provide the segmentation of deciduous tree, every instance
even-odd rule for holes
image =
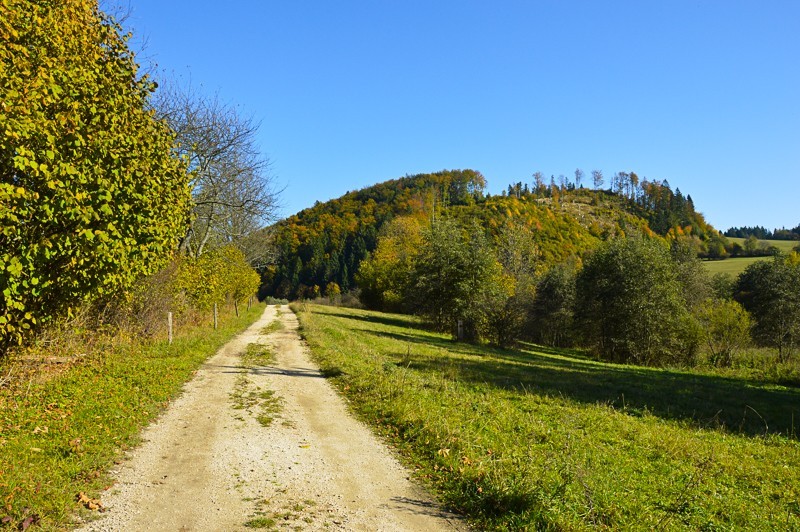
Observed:
[[[691,319],[684,305],[675,265],[667,249],[660,243],[647,239],[619,239],[605,243],[589,256],[577,278],[576,303],[576,321],[586,343],[604,358],[618,361],[648,364],[682,363],[692,356],[698,340],[691,326]]]
[[[703,339],[713,365],[726,367],[731,365],[735,353],[750,342],[750,331],[751,323],[750,316],[738,302],[728,299],[709,299],[702,306],[699,312],[699,316],[703,331]]]
[[[756,262],[748,266],[737,280],[734,296],[752,316],[754,323],[752,330],[754,339],[760,344],[777,348],[779,360],[783,361],[787,359],[800,341],[800,265],[789,256],[776,256],[773,260]]]
[[[553,267],[546,272],[537,283],[535,295],[530,310],[530,316],[526,336],[541,344],[552,346],[567,346],[572,345],[574,340],[573,321],[575,302],[576,280],[576,271],[574,265],[565,263]]]
[[[602,171],[598,170],[592,170],[592,176],[594,189],[599,190],[604,182]]]
[[[464,229],[450,219],[441,219],[423,233],[423,243],[415,262],[414,271],[413,302],[416,310],[426,316],[441,330],[450,330],[457,338],[458,322],[462,323],[462,337],[468,340],[478,340],[485,326],[486,308],[485,301],[496,298],[493,292],[502,286],[502,269],[496,259],[483,230],[477,226]]]
[[[33,328],[91,298],[120,290],[165,264],[186,228],[190,198],[185,164],[174,154],[173,133],[146,108],[155,85],[141,75],[118,25],[103,14],[92,0],[65,0],[58,2],[10,0],[0,3],[0,163],[0,349],[23,340]]]
[[[218,96],[207,97],[190,88],[184,89],[172,82],[163,84],[154,101],[155,112],[168,123],[177,134],[178,153],[187,159],[192,178],[193,218],[182,242],[182,249],[192,256],[199,257],[208,248],[240,243],[247,237],[273,220],[278,206],[278,197],[269,168],[269,160],[261,153],[256,138],[259,125],[253,118],[242,115],[235,107],[221,101]],[[259,255],[269,251],[246,242],[242,250],[255,251]],[[258,261],[262,256],[248,256],[252,263]]]

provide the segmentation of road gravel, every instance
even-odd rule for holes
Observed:
[[[426,492],[409,480],[409,473],[367,427],[353,418],[345,403],[318,371],[298,333],[297,317],[286,307],[268,306],[261,318],[207,361],[163,415],[143,433],[144,442],[116,467],[115,484],[101,499],[107,511],[80,529],[86,531],[226,531],[254,529],[300,530],[429,531],[467,529],[460,520],[437,505]],[[266,345],[275,352],[275,360],[267,366],[247,366],[240,355],[253,343]],[[268,334],[267,326],[278,319],[283,327]]]

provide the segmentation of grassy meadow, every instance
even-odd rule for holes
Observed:
[[[585,358],[581,353],[530,346],[512,351],[457,343],[427,330],[413,317],[314,305],[297,305],[303,333],[315,358],[362,419],[375,426],[441,500],[480,528],[494,530],[615,528],[640,530],[701,529],[800,529],[800,444],[797,439],[800,416],[800,389],[752,379],[752,373],[729,371],[726,375],[608,364]]]
[[[785,253],[787,253],[793,250],[795,246],[797,246],[799,242],[795,240],[759,240],[759,242],[764,242],[771,246],[777,247],[780,250]],[[744,245],[746,238],[728,237],[726,238],[732,242],[739,243],[742,247]]]
[[[706,260],[701,262],[708,272],[713,275],[719,273],[730,275],[733,279],[737,277],[750,265],[758,261],[772,260],[772,257],[736,257],[719,260]]]
[[[703,265],[710,274],[715,274],[720,273],[729,275],[733,278],[737,277],[751,264],[758,261],[769,260],[773,257],[767,256],[765,257],[738,257],[728,258],[721,260],[709,260],[703,261]],[[778,240],[761,240],[772,246],[776,247],[784,253],[789,253],[798,245],[798,241]],[[741,238],[729,237],[728,240],[732,242],[736,242],[743,246],[746,239]]]
[[[76,500],[78,493],[85,493],[84,504],[94,502],[111,483],[108,471],[125,451],[138,443],[139,432],[163,410],[200,365],[232,337],[257,319],[264,312],[264,305],[255,305],[235,318],[232,311],[221,317],[219,329],[215,330],[207,325],[179,331],[172,345],[163,340],[146,343],[115,340],[107,346],[97,346],[88,354],[54,362],[44,358],[35,362],[37,367],[31,371],[32,361],[4,361],[0,378],[0,493],[3,497],[0,501],[0,528],[22,529],[34,524],[46,530],[66,529],[80,508]]]

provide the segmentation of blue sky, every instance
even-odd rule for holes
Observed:
[[[230,1],[129,0],[132,12],[127,24],[145,44],[141,59],[157,63],[158,69],[214,93],[262,122],[258,141],[273,163],[273,174],[282,188],[283,216],[371,184],[409,174],[456,168],[475,168],[487,177],[490,193],[498,193],[511,182],[531,182],[535,170],[548,176],[600,169],[607,177],[618,171],[632,171],[649,179],[664,179],[691,197],[710,223],[722,231],[733,225],[797,226],[800,219],[800,1],[584,1]]]

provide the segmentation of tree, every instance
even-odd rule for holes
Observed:
[[[222,303],[229,300],[233,303],[238,316],[238,304],[257,291],[260,281],[259,276],[247,262],[242,252],[231,244],[230,245],[208,251],[199,257],[182,257],[179,263],[177,289],[197,308],[204,310],[210,309],[214,303]]]
[[[603,244],[588,257],[576,280],[576,325],[583,335],[584,341],[601,356],[614,361],[647,364],[684,363],[693,356],[697,341],[689,314],[685,308],[675,265],[667,249],[659,242],[641,239],[618,239]]]
[[[748,256],[755,256],[759,248],[759,240],[752,234],[745,239],[743,247],[745,252]]]
[[[545,188],[544,176],[542,172],[538,171],[531,176],[534,178],[534,190],[536,194],[541,194],[544,192]]]
[[[573,317],[575,301],[576,283],[576,273],[574,265],[565,263],[553,267],[546,272],[537,283],[535,295],[530,310],[530,316],[526,335],[535,341],[545,345],[554,346],[568,346],[573,344]]]
[[[754,340],[760,344],[777,348],[779,361],[787,360],[800,340],[800,266],[791,256],[776,256],[773,260],[756,262],[749,265],[737,280],[733,295],[751,315],[754,321],[752,331]]]
[[[0,249],[0,351],[29,337],[32,330],[59,315],[69,312],[82,302],[129,288],[137,278],[152,273],[165,264],[186,228],[190,198],[185,164],[174,155],[173,133],[146,108],[155,85],[138,73],[138,67],[119,26],[98,10],[96,2],[85,0],[65,0],[61,2],[0,2],[0,102]]]
[[[602,171],[598,170],[593,170],[592,173],[593,185],[596,190],[600,189],[604,182]]]
[[[191,89],[181,89],[173,83],[165,83],[154,101],[154,107],[158,116],[168,122],[177,135],[178,153],[187,159],[192,176],[193,218],[180,247],[191,256],[199,257],[209,246],[216,247],[231,243],[236,244],[274,219],[278,205],[272,177],[269,171],[269,160],[260,153],[256,139],[259,124],[250,117],[242,116],[236,108],[222,102],[218,96],[206,97]],[[259,255],[270,252],[262,248],[257,248],[250,242],[244,248]],[[257,261],[261,256],[250,256],[248,260]]]
[[[583,179],[584,175],[584,171],[579,168],[575,170],[575,185],[576,189],[582,188],[581,187],[581,183]]]
[[[709,299],[702,306],[699,313],[700,320],[703,330],[703,340],[708,350],[713,366],[727,367],[731,365],[735,353],[750,342],[750,333],[751,323],[750,316],[737,301],[723,299]]]
[[[476,226],[464,229],[450,219],[441,219],[423,233],[423,244],[414,263],[414,283],[411,294],[415,310],[426,316],[441,330],[450,330],[455,338],[477,341],[485,329],[486,313],[485,301],[496,298],[495,290],[502,286],[502,272],[483,230]]]
[[[706,269],[698,258],[698,253],[701,243],[697,237],[689,236],[679,236],[672,241],[670,250],[675,266],[679,283],[681,287],[681,292],[687,308],[691,312],[696,312],[700,307],[712,294],[711,280]]]
[[[423,240],[422,233],[422,225],[417,217],[405,216],[396,218],[382,228],[375,251],[365,260],[361,262],[356,279],[361,290],[360,299],[367,307],[387,311],[409,311],[410,307],[406,297],[413,282],[413,274],[414,262]]]
[[[530,305],[535,291],[535,274],[541,256],[532,231],[522,223],[512,221],[503,226],[497,238],[496,252],[498,261],[502,268],[503,275],[498,278],[502,285],[489,291],[491,297],[486,297],[484,303],[487,309],[487,320],[488,334],[492,342],[501,346],[509,346],[519,339],[525,324],[526,310]]]

